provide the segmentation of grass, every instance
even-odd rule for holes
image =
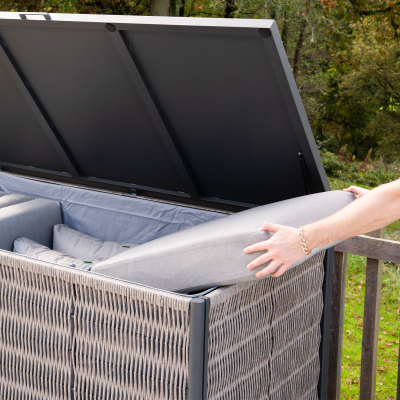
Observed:
[[[343,347],[342,374],[342,384],[341,399],[357,399],[359,395],[360,383],[361,350],[365,281],[365,270],[366,258],[357,256],[349,255],[348,262],[347,284],[345,302],[345,317]],[[388,263],[384,263],[380,313],[380,327],[378,347],[377,399],[387,399],[394,400],[396,396],[397,370],[399,343],[399,323],[400,275],[399,266]]]
[[[400,299],[400,265],[389,263],[384,263],[381,295],[380,322],[378,349],[377,390],[376,399],[389,400],[396,400],[397,372],[399,345]],[[363,322],[363,314],[365,286],[366,258],[353,255],[348,255],[347,284],[345,302],[345,318],[343,344],[342,377],[341,399],[352,400],[359,398],[360,383],[361,349]],[[400,221],[397,221],[386,228],[386,237],[395,240],[400,240]],[[353,184],[352,183],[333,178],[329,178],[332,189],[340,190]]]

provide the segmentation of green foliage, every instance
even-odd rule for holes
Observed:
[[[400,178],[400,169],[398,164],[386,164],[381,161],[367,163],[369,162],[344,161],[332,153],[326,150],[320,152],[322,161],[328,176],[334,178],[347,182],[352,182],[352,184],[364,187],[375,187],[381,184],[387,183],[396,179]]]
[[[151,11],[151,0],[138,0],[134,1],[126,0],[44,0],[0,0],[0,10],[5,11],[45,12],[74,13],[99,14],[134,15],[149,15]]]

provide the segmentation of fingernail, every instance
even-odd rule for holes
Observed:
[[[260,228],[257,228],[257,230],[262,231],[263,230],[262,227],[258,227]]]

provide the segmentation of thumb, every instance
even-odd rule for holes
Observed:
[[[258,230],[267,231],[275,233],[280,229],[280,225],[275,224],[267,222],[266,222],[261,226],[263,227],[258,228]]]

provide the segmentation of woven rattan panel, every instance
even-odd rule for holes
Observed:
[[[189,309],[190,299],[163,292],[29,259],[0,251],[0,398],[10,400],[62,400],[66,399],[81,400],[185,400],[187,396],[189,336]]]
[[[288,271],[279,278],[264,279],[259,281],[219,289],[209,294],[210,300],[209,351],[208,378],[208,400],[225,400],[262,399],[281,400],[318,399],[317,390],[319,370],[320,321],[323,308],[322,288],[324,251],[299,266]]]

